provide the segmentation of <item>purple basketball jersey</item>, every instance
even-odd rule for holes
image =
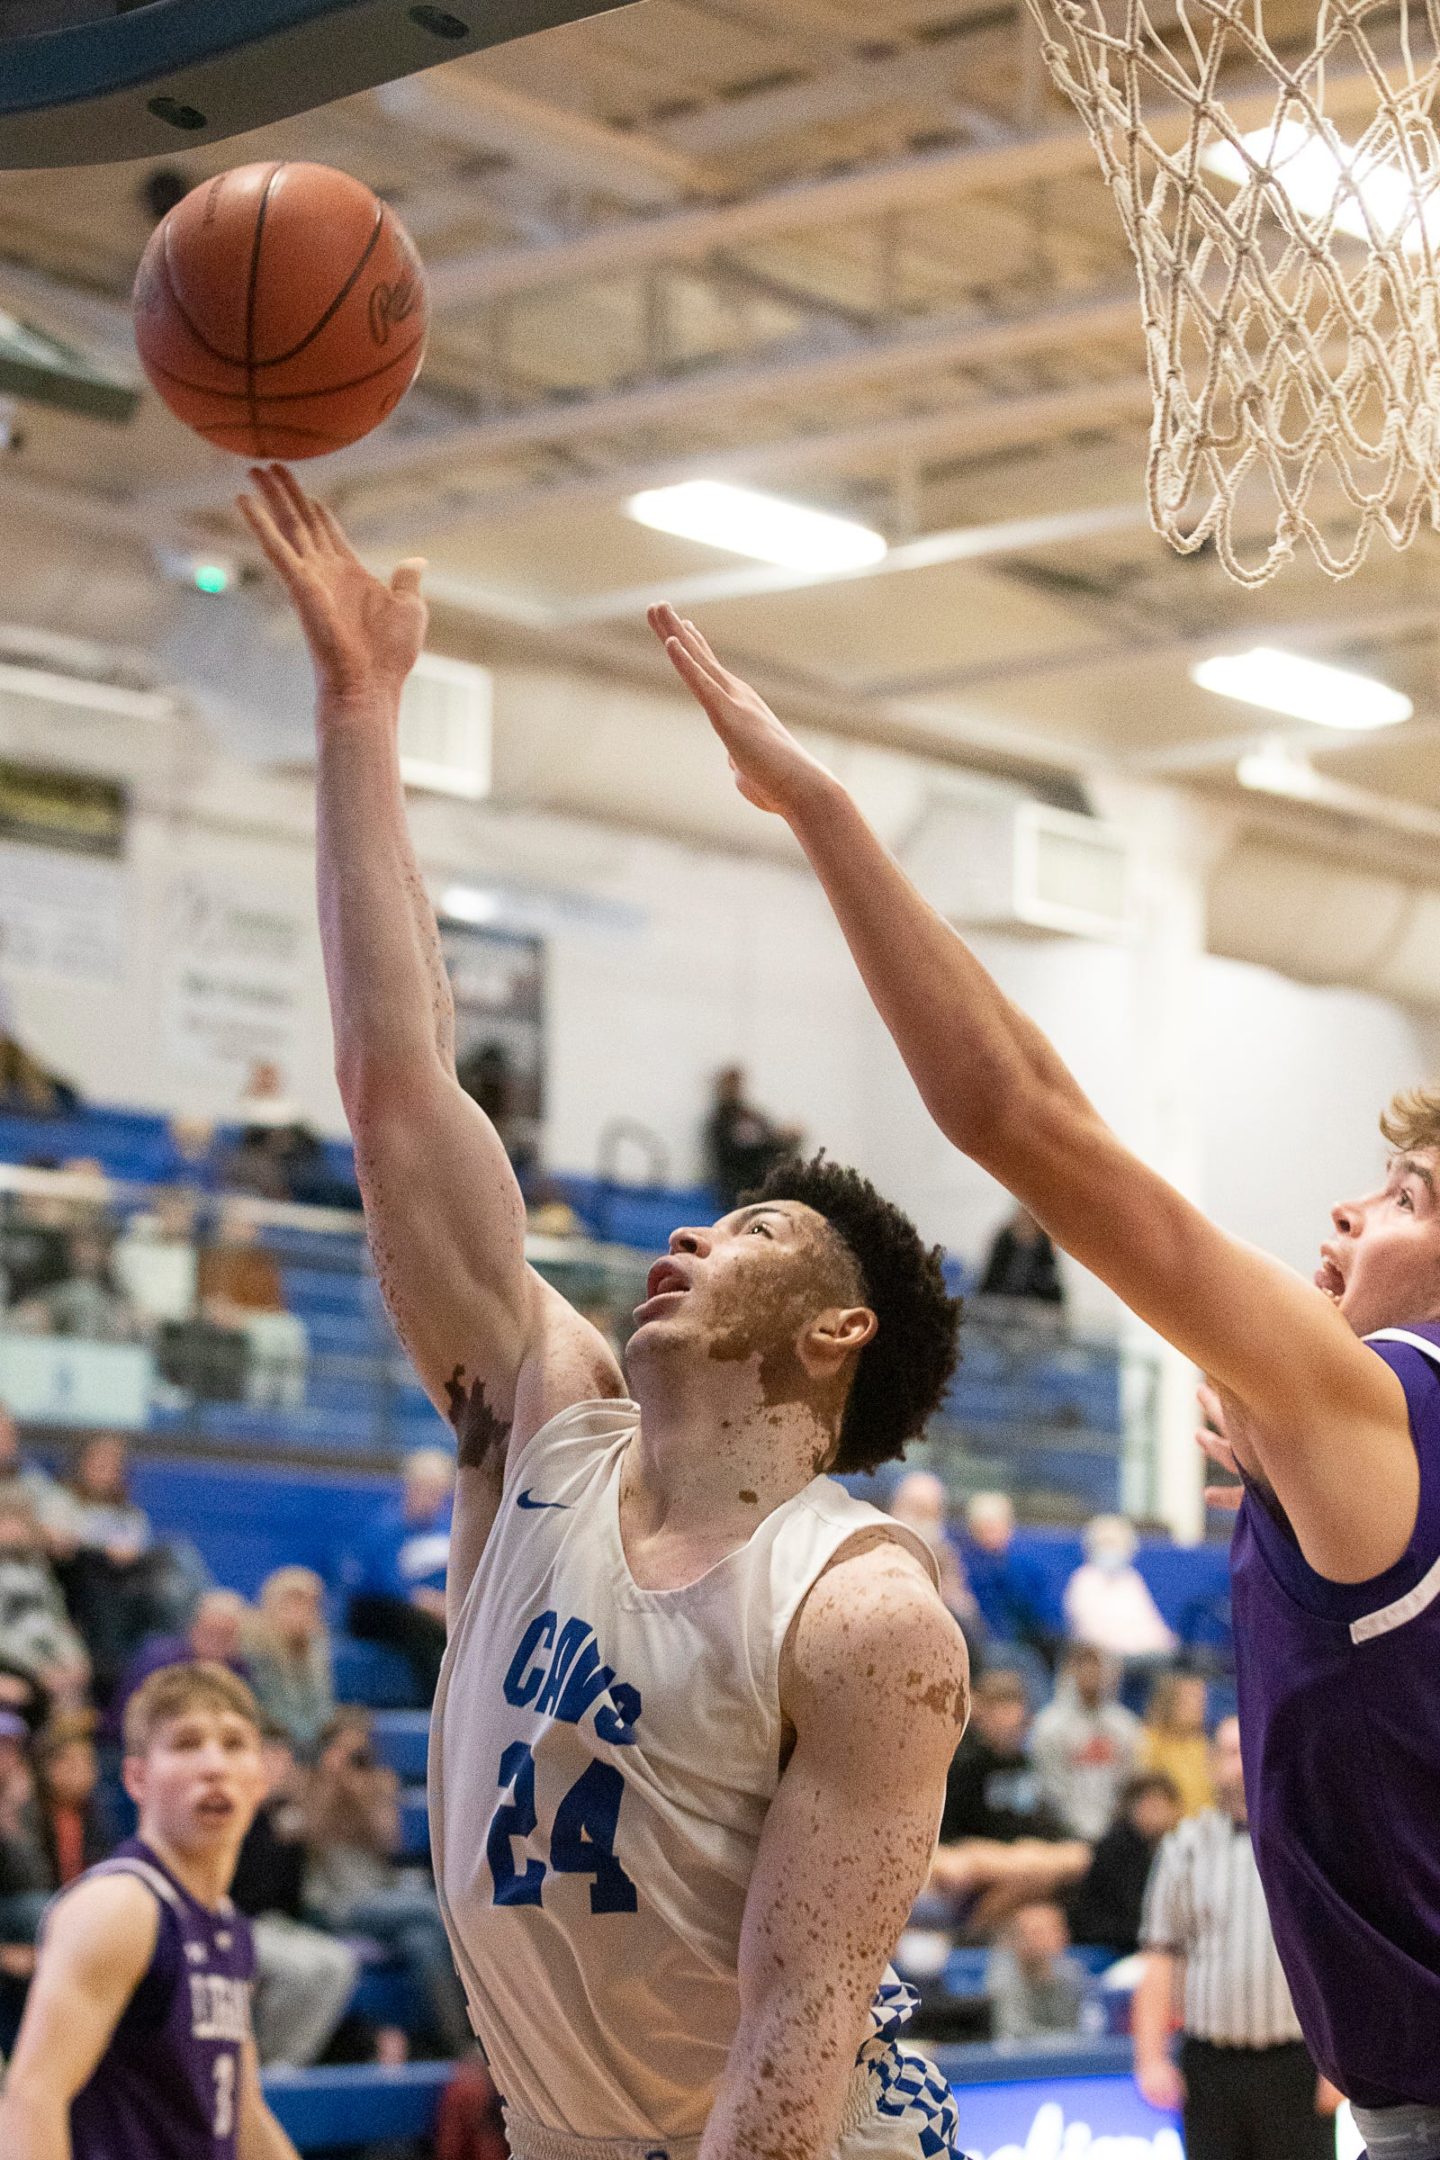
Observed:
[[[133,1874],[151,1890],[159,1908],[159,1927],[153,1959],[126,2008],[93,2075],[71,2104],[72,2160],[235,2160],[241,2055],[249,2032],[255,1954],[249,1922],[228,1904],[212,1912],[188,1894],[146,1844],[133,1838],[80,1880],[121,1872]]]
[[[1440,1324],[1382,1331],[1368,1340],[1404,1385],[1420,1473],[1420,1504],[1411,1544],[1393,1568],[1363,1585],[1335,1585],[1309,1568],[1285,1519],[1253,1489],[1246,1492],[1236,1531],[1232,1566],[1239,1707],[1251,1829],[1274,1932],[1305,2036],[1320,2067],[1355,2103],[1368,2108],[1440,2103]]]

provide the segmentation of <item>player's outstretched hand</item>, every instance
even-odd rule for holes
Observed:
[[[1202,1422],[1195,1436],[1198,1445],[1209,1461],[1235,1479],[1240,1479],[1240,1471],[1233,1447],[1226,1436],[1225,1412],[1218,1393],[1207,1381],[1196,1390]],[[1237,1482],[1220,1485],[1207,1485],[1203,1493],[1207,1506],[1237,1512],[1243,1499],[1243,1484]]]
[[[274,464],[249,469],[254,491],[238,497],[240,513],[286,587],[305,634],[321,695],[341,703],[363,699],[377,691],[397,695],[424,645],[428,610],[420,589],[425,564],[418,559],[401,562],[387,582],[373,575],[357,557],[334,514],[304,491],[286,466]]]
[[[720,664],[702,633],[667,605],[650,608],[648,619],[677,672],[702,707],[726,749],[739,791],[761,810],[788,817],[816,785],[829,779],[824,767],[804,750],[755,690]]]

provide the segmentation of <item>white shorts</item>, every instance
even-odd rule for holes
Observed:
[[[875,2038],[865,2045],[852,2080],[833,2160],[962,2160],[956,2104],[947,2082],[928,2058],[890,2038]],[[513,2160],[698,2160],[701,2138],[620,2140],[576,2138],[541,2127],[507,2106],[506,2125]]]

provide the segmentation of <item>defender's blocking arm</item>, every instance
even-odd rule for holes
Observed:
[[[838,1560],[809,1592],[782,1656],[780,1695],[796,1740],[765,1821],[747,1894],[740,1951],[740,2021],[702,2144],[700,2160],[825,2160],[833,2152],[874,1993],[931,1864],[943,1803],[946,1773],[968,1715],[968,1662],[963,1637],[915,1560],[887,1543]]]
[[[1273,1486],[1313,1567],[1339,1581],[1364,1581],[1397,1561],[1412,1533],[1418,1499],[1418,1474],[1402,1386],[1386,1365],[1363,1347],[1327,1297],[1277,1262],[1224,1233],[1121,1143],[1097,1113],[1044,1035],[1008,999],[953,928],[926,903],[872,831],[842,786],[792,738],[757,694],[723,667],[693,625],[657,608],[651,624],[729,752],[739,787],[757,806],[785,816],[824,887],[864,980],[932,1115],[946,1136],[1026,1204],[1055,1239],[1244,1407],[1230,1434],[1249,1468]]]
[[[254,468],[255,495],[241,498],[242,513],[289,594],[308,642],[317,681],[318,899],[338,1077],[352,1131],[376,1271],[397,1328],[430,1397],[456,1429],[463,1482],[451,1581],[462,1591],[488,1527],[507,1442],[524,1440],[560,1408],[585,1396],[624,1393],[617,1367],[602,1338],[532,1272],[524,1260],[524,1202],[498,1134],[455,1077],[452,1002],[438,932],[408,831],[398,752],[399,699],[425,638],[420,562],[402,562],[387,585],[364,568],[330,510],[307,496],[284,467]]]

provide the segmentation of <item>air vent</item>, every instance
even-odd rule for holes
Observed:
[[[946,918],[961,924],[990,924],[1100,938],[1119,938],[1130,934],[1130,865],[1125,835],[1101,822],[1028,799],[1010,799],[933,795],[919,824],[902,850],[902,862],[927,896]]]
[[[422,654],[406,686],[401,706],[399,740],[402,779],[408,787],[477,801],[490,794],[492,770],[493,679],[489,669],[427,653]]]

